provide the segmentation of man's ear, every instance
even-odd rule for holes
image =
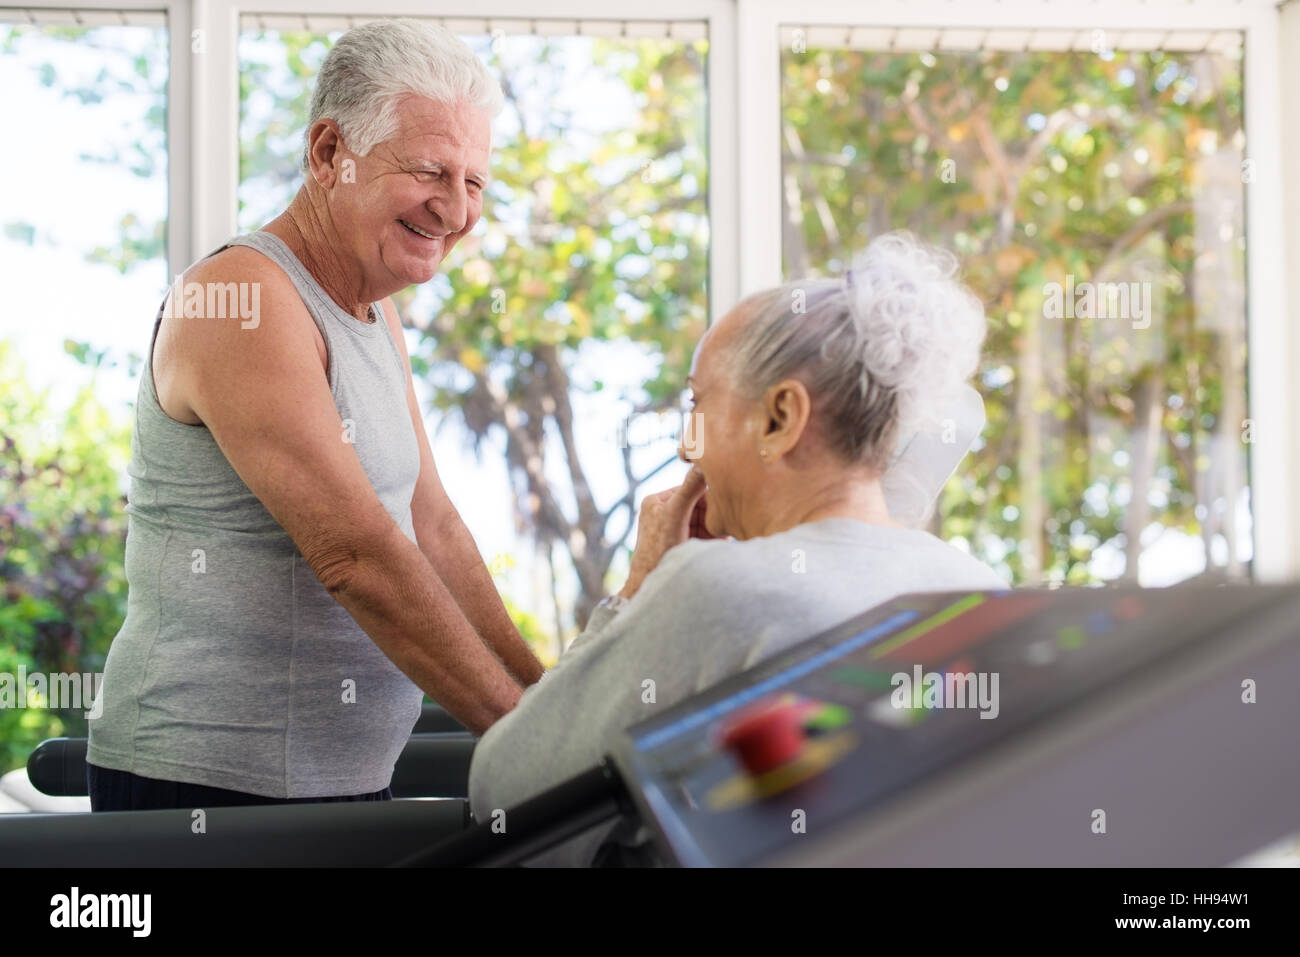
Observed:
[[[807,388],[798,379],[786,379],[768,389],[764,397],[764,413],[767,420],[762,440],[764,446],[768,451],[768,462],[773,462],[789,452],[798,442],[807,426],[811,413],[811,401]]]
[[[309,134],[308,155],[309,172],[318,184],[326,189],[332,188],[338,180],[339,172],[337,166],[342,154],[342,140],[336,121],[329,119],[321,119],[314,124]]]

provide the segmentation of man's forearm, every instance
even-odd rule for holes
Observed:
[[[544,672],[544,667],[528,646],[509,616],[472,536],[458,514],[453,513],[441,526],[435,540],[421,543],[422,550],[484,643],[494,651],[511,675],[525,687],[535,683]]]
[[[331,594],[385,654],[422,689],[475,734],[480,734],[516,705],[523,690],[485,645],[460,608],[458,601],[420,550],[394,525],[391,536],[359,546],[345,565],[315,570]]]

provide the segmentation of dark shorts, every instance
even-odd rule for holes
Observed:
[[[101,768],[87,762],[87,779],[92,811],[154,810],[161,809],[367,801],[393,800],[391,788],[367,794],[305,798],[276,798],[200,785],[149,778],[118,770]]]

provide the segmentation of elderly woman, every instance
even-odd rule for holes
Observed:
[[[490,157],[490,121],[501,106],[501,91],[469,48],[441,28],[410,21],[382,21],[348,32],[327,56],[313,93],[303,161],[305,182],[287,210],[261,230],[235,238],[184,272],[184,302],[165,303],[158,316],[135,408],[127,545],[128,615],[107,656],[99,718],[91,722],[88,777],[95,810],[390,797],[391,772],[428,693],[473,731],[481,732],[511,708],[543,671],[509,619],[473,541],[440,483],[417,405],[393,292],[432,279],[448,252],[479,220]],[[216,293],[237,289],[258,315],[234,320],[203,314]]]
[[[926,532],[901,526],[889,514],[881,481],[899,437],[923,426],[975,369],[985,327],[981,306],[952,279],[953,262],[899,234],[874,241],[844,279],[794,283],[750,297],[710,328],[698,345],[689,382],[695,398],[697,460],[682,486],[645,500],[628,579],[619,595],[604,601],[559,661],[477,745],[469,781],[473,811],[480,821],[596,764],[626,727],[896,595],[917,591],[1006,588],[994,571]],[[606,829],[569,842],[545,863],[588,864]]]

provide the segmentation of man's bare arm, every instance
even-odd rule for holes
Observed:
[[[285,275],[254,251],[234,250],[194,267],[186,282],[260,281],[262,318],[257,327],[244,330],[237,321],[178,318],[176,360],[188,405],[209,430],[236,472],[288,533],[319,580],[385,654],[419,686],[472,731],[480,733],[515,706],[522,690],[482,641],[431,564],[385,511],[344,433],[314,341],[312,320]]]
[[[481,638],[500,658],[511,675],[525,687],[539,680],[545,669],[523,638],[507,612],[489,572],[483,562],[474,540],[459,516],[454,513],[446,519],[437,532],[421,531],[417,523],[417,535],[426,558],[438,573]]]
[[[420,447],[421,465],[420,476],[412,501],[413,523],[422,552],[437,572],[484,643],[494,651],[514,678],[526,687],[539,679],[545,670],[511,620],[473,538],[447,494],[439,478],[410,376],[409,362],[395,308],[389,299],[384,304],[390,329],[407,364],[408,384],[408,407]]]

